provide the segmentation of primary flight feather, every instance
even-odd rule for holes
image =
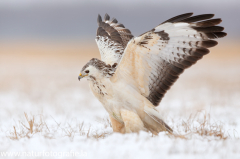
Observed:
[[[174,132],[163,120],[158,112],[155,108],[160,102],[163,97],[184,70],[194,64],[205,55],[209,53],[208,48],[218,45],[214,39],[225,37],[226,33],[222,32],[224,28],[216,25],[220,24],[222,19],[212,19],[214,14],[207,14],[192,16],[193,13],[187,13],[172,18],[164,22],[147,32],[137,37],[133,37],[129,29],[127,29],[114,18],[110,20],[110,16],[106,13],[104,22],[99,14],[98,19],[98,26],[96,40],[101,56],[101,60],[94,58],[87,63],[82,69],[78,79],[87,78],[91,89],[93,93],[103,105],[110,117],[114,132],[128,133],[133,132],[139,132],[140,130],[149,131],[156,134],[162,131]]]

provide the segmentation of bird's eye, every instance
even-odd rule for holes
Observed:
[[[89,73],[89,70],[86,70],[85,73]]]

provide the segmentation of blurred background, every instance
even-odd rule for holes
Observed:
[[[0,151],[23,151],[28,152],[43,150],[68,150],[81,149],[87,151],[92,158],[98,158],[104,156],[103,158],[126,158],[132,155],[139,158],[159,158],[158,153],[164,153],[167,157],[182,154],[183,158],[198,155],[202,159],[204,154],[214,154],[214,156],[205,158],[233,158],[230,154],[239,156],[239,140],[218,141],[204,140],[204,136],[196,136],[194,141],[190,140],[175,140],[163,135],[148,139],[141,132],[135,139],[134,134],[123,135],[113,134],[103,140],[89,140],[81,136],[81,124],[84,120],[86,132],[90,129],[85,125],[91,125],[93,132],[112,132],[111,128],[104,125],[103,119],[107,119],[108,115],[101,104],[92,94],[88,86],[88,82],[84,79],[79,82],[77,78],[80,71],[84,64],[94,57],[101,58],[95,40],[98,13],[103,16],[107,13],[116,19],[132,32],[135,37],[151,29],[166,20],[183,13],[194,12],[194,15],[201,14],[214,13],[216,18],[222,18],[223,22],[219,25],[224,27],[228,35],[222,39],[216,39],[220,43],[215,47],[210,49],[211,53],[207,55],[195,65],[185,71],[167,93],[157,108],[168,125],[175,130],[181,130],[186,134],[184,127],[188,127],[187,123],[192,120],[194,127],[198,123],[195,118],[197,111],[204,115],[209,114],[209,123],[213,123],[211,129],[217,128],[231,139],[239,139],[240,129],[240,25],[240,0],[234,0],[145,0],[40,0],[0,0]],[[34,123],[44,128],[38,129],[32,136],[24,124],[28,126],[24,113],[35,117]],[[42,125],[42,116],[45,123]],[[10,140],[18,138],[20,140]]]
[[[165,1],[161,0],[150,0],[146,1],[142,0],[81,0],[0,0],[0,105],[3,109],[0,112],[1,119],[11,119],[15,116],[22,116],[24,112],[36,112],[69,118],[70,117],[76,116],[86,120],[89,119],[95,120],[96,116],[102,117],[107,115],[101,105],[91,94],[86,80],[78,81],[77,78],[80,70],[87,61],[94,57],[100,57],[98,49],[95,41],[95,37],[97,26],[97,14],[103,15],[107,12],[111,17],[115,17],[119,22],[124,24],[126,28],[130,29],[135,37],[151,29],[166,20],[177,15],[193,11],[195,15],[199,14],[214,13],[216,18],[222,18],[221,26],[225,26],[225,32],[228,33],[227,37],[218,40],[219,45],[211,49],[211,53],[198,62],[198,64],[187,70],[166,95],[158,109],[162,109],[169,115],[188,115],[192,110],[205,109],[209,110],[220,105],[220,107],[224,106],[231,107],[235,109],[239,108],[240,72],[240,48],[239,44],[240,32],[239,8],[240,4],[240,0],[201,0],[197,1],[187,0],[169,0]]]
[[[222,25],[226,27],[226,32],[229,34],[227,38],[239,38],[240,34],[239,28],[240,22],[237,17],[240,12],[239,7],[240,1],[236,0],[210,0],[193,1],[189,0],[170,0],[166,1],[162,0],[112,0],[113,1],[105,0],[98,1],[96,0],[43,0],[0,0],[1,29],[0,36],[2,40],[56,40],[60,41],[63,40],[67,41],[72,40],[93,41],[95,34],[97,25],[96,20],[98,14],[104,15],[106,13],[113,17],[117,18],[120,22],[126,25],[132,32],[136,36],[154,27],[167,19],[180,14],[188,12],[193,12],[197,14],[215,13],[217,19],[222,17],[223,21]]]

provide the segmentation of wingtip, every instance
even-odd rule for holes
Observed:
[[[209,19],[213,18],[215,15],[216,14],[205,14],[208,15],[210,18]]]
[[[227,35],[227,33],[225,32],[221,32],[222,34],[221,38],[222,37],[228,36]]]
[[[113,23],[118,23],[118,20],[117,19],[113,17],[111,21]]]
[[[104,21],[109,21],[110,20],[110,16],[106,13],[104,19],[106,20]]]
[[[218,43],[217,41],[213,40],[208,40],[206,41],[202,41],[202,46],[206,48],[208,48],[216,46]]]
[[[193,15],[195,13],[192,12],[188,12],[190,13],[181,14],[184,15],[188,15],[189,17]]]
[[[101,18],[100,14],[98,14],[97,22],[99,26],[102,21],[102,16]]]

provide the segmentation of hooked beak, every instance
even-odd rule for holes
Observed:
[[[81,79],[86,76],[88,76],[88,74],[84,75],[83,75],[80,73],[78,77],[79,82],[80,80]]]
[[[81,78],[83,78],[82,74],[80,73],[78,77],[79,82]]]

